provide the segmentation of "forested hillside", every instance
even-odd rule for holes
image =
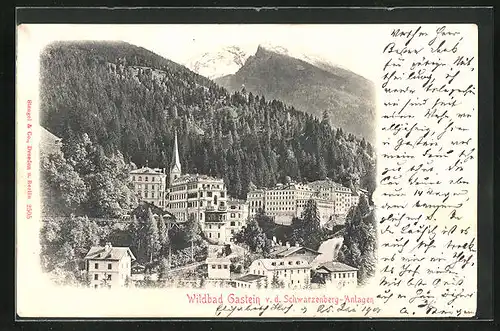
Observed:
[[[334,127],[339,127],[366,139],[372,143],[375,139],[375,89],[372,82],[348,70],[317,61],[313,64],[285,54],[259,46],[255,54],[249,57],[243,66],[234,74],[214,79],[217,83],[231,91],[240,90],[242,86],[252,93],[266,96],[268,98],[275,98],[294,106],[299,110],[313,115],[321,119],[323,114],[327,114],[330,122]]]
[[[370,190],[374,189],[374,151],[370,144],[340,129],[334,129],[326,122],[300,112],[280,101],[270,100],[242,91],[231,94],[208,79],[194,73],[182,66],[159,56],[145,49],[122,42],[65,42],[53,44],[46,48],[41,57],[41,125],[66,142],[85,133],[99,152],[110,156],[119,151],[127,162],[155,167],[170,167],[174,131],[178,133],[181,160],[184,172],[203,173],[222,177],[227,181],[229,194],[238,197],[245,197],[250,181],[259,186],[272,185],[287,176],[297,180],[314,180],[328,176],[347,185],[351,180]]]

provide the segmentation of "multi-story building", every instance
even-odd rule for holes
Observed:
[[[308,261],[299,257],[294,256],[292,257],[269,259],[258,259],[252,262],[249,268],[249,274],[261,275],[266,277],[265,281],[269,286],[273,286],[273,282],[277,281],[286,288],[303,288],[309,284],[311,280],[311,266]]]
[[[208,278],[211,279],[230,279],[230,267],[231,261],[227,258],[222,257],[220,258],[208,258],[206,259],[206,263],[208,267]]]
[[[357,275],[358,269],[342,263],[334,261],[329,261],[319,265],[315,270],[318,275],[322,278],[322,282],[327,288],[334,289],[348,288],[352,289],[356,288],[357,284]]]
[[[253,189],[247,193],[247,200],[249,211],[249,215],[254,215],[260,211],[258,210],[264,210],[264,205],[266,192],[265,189]]]
[[[227,201],[227,220],[225,230],[226,228],[226,233],[225,237],[227,242],[231,241],[235,233],[239,232],[243,226],[245,226],[247,220],[249,215],[248,204],[244,200],[229,198]]]
[[[320,180],[309,183],[309,186],[314,190],[321,196],[329,199],[334,201],[333,210],[333,215],[346,215],[351,207],[358,203],[359,197],[352,189],[344,186],[329,179],[324,180]]]
[[[168,210],[176,217],[179,222],[187,221],[189,218],[199,221],[203,229],[206,218],[205,214],[208,212],[225,212],[227,209],[226,199],[227,201],[227,194],[225,185],[222,179],[215,178],[204,175],[182,175],[173,180],[168,191]]]
[[[167,207],[170,212],[175,216],[178,222],[184,222],[190,220],[194,220],[198,221],[202,229],[208,238],[217,243],[223,243],[227,242],[226,237],[227,207],[227,191],[223,179],[205,175],[193,174],[182,174],[182,170],[178,152],[177,135],[175,136],[172,164],[170,170],[170,187],[168,188]]]
[[[162,169],[157,168],[153,169],[148,167],[143,167],[139,169],[131,170],[129,176],[130,180],[133,184],[135,193],[139,201],[145,201],[161,208],[165,208],[165,201],[166,179],[167,176],[164,168]]]
[[[226,229],[227,222],[226,221],[226,217],[227,213],[224,211],[209,210],[205,212],[205,220],[202,227],[205,234],[209,241],[213,242],[217,244],[223,244],[228,242],[228,239],[226,237],[227,230]]]
[[[108,288],[124,286],[127,282],[127,278],[131,278],[131,263],[136,259],[128,247],[113,247],[109,242],[104,247],[98,246],[91,247],[85,257],[87,274],[92,288],[108,287]]]
[[[328,198],[318,195],[316,191],[306,184],[296,183],[290,183],[286,185],[278,184],[275,188],[269,189],[256,189],[249,192],[247,196],[251,216],[256,214],[260,210],[272,218],[276,223],[289,225],[294,217],[300,217],[303,210],[308,200],[312,199],[316,201],[320,218],[321,224],[326,223],[332,214],[334,207],[334,201]]]

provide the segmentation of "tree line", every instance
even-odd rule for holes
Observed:
[[[375,166],[373,145],[339,128],[331,128],[327,118],[317,119],[277,100],[267,100],[263,97],[242,90],[231,94],[208,79],[194,73],[184,67],[141,48],[124,43],[100,43],[69,42],[52,44],[45,49],[41,58],[41,124],[64,141],[70,140],[72,135],[86,133],[92,143],[107,153],[119,151],[126,163],[168,168],[172,157],[174,131],[178,133],[181,160],[184,172],[207,174],[225,178],[230,196],[245,198],[250,182],[260,186],[271,186],[289,176],[296,180],[311,181],[328,177],[346,185],[352,182],[373,191]]]
[[[66,284],[80,284],[84,285],[86,281],[84,257],[92,246],[102,245],[106,242],[111,242],[114,246],[129,247],[136,258],[136,262],[145,267],[146,274],[156,271],[161,282],[168,279],[170,269],[185,265],[191,262],[204,261],[208,253],[208,245],[195,221],[190,221],[180,227],[168,227],[168,223],[162,215],[153,214],[152,210],[148,209],[147,214],[134,216],[130,222],[126,223],[113,221],[99,224],[85,216],[73,216],[55,219],[49,217],[44,220],[40,234],[41,252],[40,257],[43,271],[47,272],[56,282]]]

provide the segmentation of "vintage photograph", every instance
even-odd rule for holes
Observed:
[[[361,63],[338,63],[343,55],[320,47],[310,51],[300,38],[282,39],[283,27],[269,27],[266,34],[255,33],[251,27],[237,28],[241,34],[234,39],[234,26],[196,26],[176,35],[182,42],[148,48],[139,38],[134,42],[119,40],[53,41],[44,48],[40,57],[40,169],[42,224],[40,235],[42,268],[56,284],[91,287],[96,289],[117,287],[182,288],[228,287],[233,288],[283,288],[292,289],[357,287],[373,276],[376,262],[376,226],[371,197],[375,188],[375,86],[359,69]],[[198,43],[194,36],[204,37],[206,29],[214,29],[218,44]],[[314,32],[297,26],[291,28],[306,36]],[[167,26],[158,28],[165,34],[174,32]]]
[[[17,149],[16,291],[19,316],[82,318],[405,318],[474,317],[477,311],[478,81],[478,30],[475,24],[70,24],[22,24],[18,26],[16,143]]]

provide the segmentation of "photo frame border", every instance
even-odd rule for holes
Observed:
[[[493,140],[493,50],[493,7],[411,7],[387,8],[382,7],[360,8],[321,8],[315,7],[289,8],[214,8],[208,7],[186,8],[133,8],[129,7],[113,8],[77,8],[73,7],[33,8],[16,8],[16,25],[33,23],[68,24],[238,24],[371,24],[466,23],[477,24],[479,45],[478,102],[479,139],[478,158],[478,214],[477,218],[478,274],[477,316],[469,319],[457,318],[451,320],[463,322],[474,322],[474,329],[478,321],[491,321],[493,317],[493,227]],[[287,322],[330,321],[375,321],[375,319],[351,318],[303,318],[299,319],[267,318],[227,318],[223,319],[211,318],[166,318],[127,318],[123,319],[111,318],[89,318],[78,320],[89,321],[97,320],[108,321],[125,320],[134,322],[139,321],[215,321],[224,323],[230,321]],[[14,319],[20,322],[41,320],[36,318],[21,318],[16,315],[14,310]],[[376,321],[408,321],[401,318],[377,318]],[[42,320],[67,321],[74,321],[75,319],[48,318]],[[430,320],[420,318],[411,320],[425,322]],[[450,318],[434,318],[431,320],[450,320]]]

